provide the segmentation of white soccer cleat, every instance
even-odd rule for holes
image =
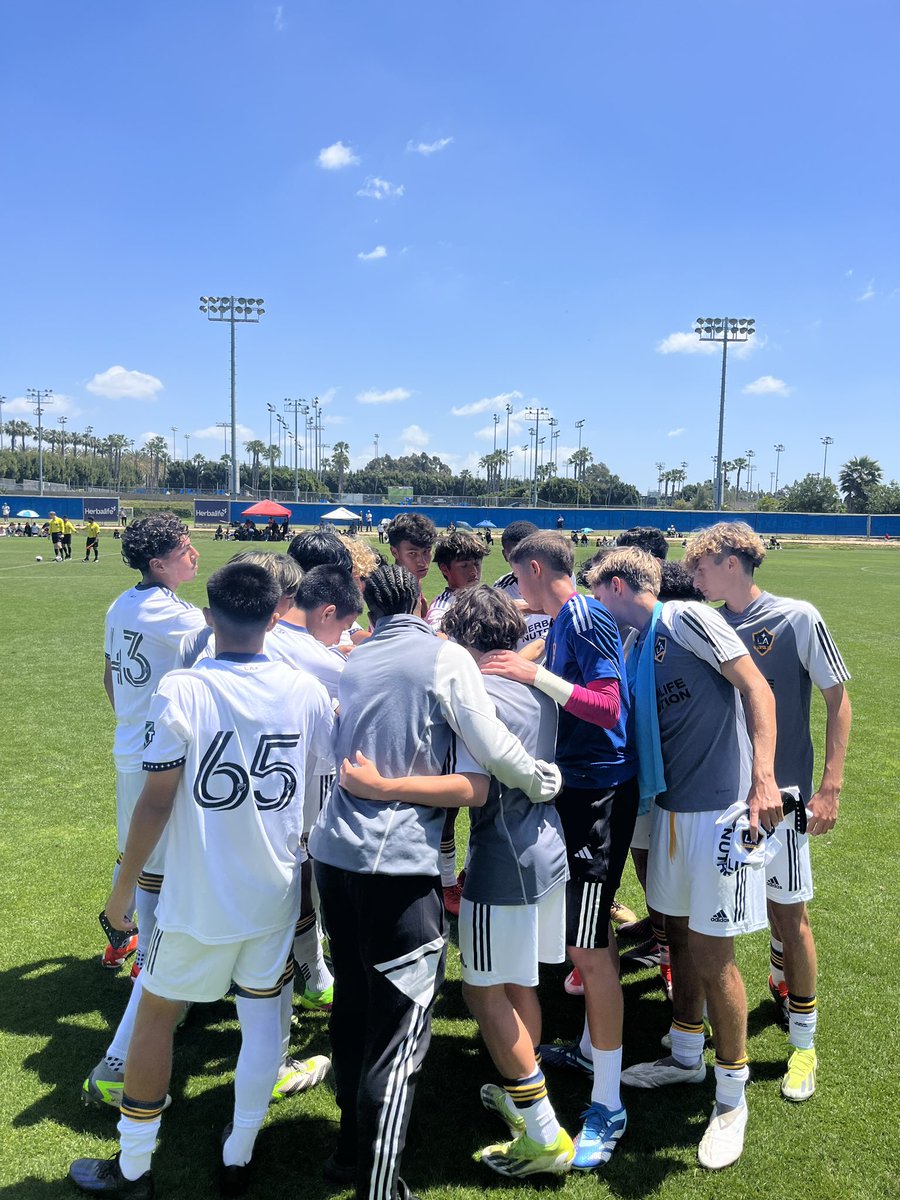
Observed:
[[[707,1071],[705,1063],[702,1058],[696,1067],[680,1067],[670,1058],[663,1058],[652,1062],[636,1064],[622,1071],[621,1082],[625,1085],[647,1089],[687,1083],[698,1084],[705,1080]]]
[[[742,1153],[748,1117],[747,1103],[743,1102],[739,1107],[718,1115],[715,1108],[698,1148],[698,1158],[700,1165],[707,1169],[714,1170],[722,1169],[731,1165],[739,1159]]]

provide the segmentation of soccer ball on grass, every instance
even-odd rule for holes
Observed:
[[[35,560],[35,561],[39,563],[43,561],[43,559],[41,555],[36,555]]]

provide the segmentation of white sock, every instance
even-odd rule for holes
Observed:
[[[680,1065],[687,1067],[696,1067],[701,1060],[705,1041],[702,1022],[697,1025],[693,1025],[686,1022],[673,1022],[670,1031],[672,1058]]]
[[[124,1178],[134,1181],[150,1169],[152,1156],[161,1122],[161,1111],[154,1117],[147,1120],[137,1120],[121,1115],[117,1126],[120,1138],[120,1155],[119,1164]],[[163,1101],[159,1101],[160,1111]]]
[[[585,1017],[582,1034],[579,1044],[579,1050],[583,1058],[592,1062],[592,1049],[593,1051],[587,1017]]]
[[[282,1057],[283,1034],[282,993],[275,997],[254,1000],[237,994],[236,1005],[242,1040],[235,1072],[235,1102],[232,1134],[223,1147],[224,1165],[244,1165],[250,1158],[257,1133],[264,1121]]]
[[[537,1066],[531,1076],[513,1081],[504,1081],[504,1087],[518,1114],[525,1121],[525,1134],[541,1145],[550,1146],[560,1134],[560,1126],[553,1108],[547,1096],[545,1079],[541,1067]]]
[[[783,966],[783,943],[772,936],[770,938],[770,972],[773,983],[777,985],[785,982],[785,978]]]
[[[156,927],[156,919],[155,915],[159,897],[158,891],[146,891],[139,886],[136,890],[135,897],[136,916],[138,927],[138,944],[135,961],[138,967],[142,969],[151,938]]]
[[[442,887],[450,887],[457,883],[456,858],[455,839],[451,833],[450,839],[440,841],[440,874]]]
[[[301,975],[309,989],[316,992],[322,992],[333,984],[333,978],[325,963],[321,940],[317,926],[315,912],[298,920],[298,930],[305,926],[295,937],[293,945],[293,953]]]
[[[739,1062],[721,1065],[717,1058],[715,1067],[716,1095],[716,1104],[718,1112],[722,1112],[739,1107],[744,1101],[745,1086],[749,1076],[749,1070],[746,1057]]]
[[[127,1056],[142,992],[143,980],[143,972],[134,981],[125,1011],[115,1031],[106,1053],[107,1060],[120,1058],[123,1062]]]
[[[621,1108],[620,1084],[622,1057],[622,1047],[607,1052],[591,1046],[591,1054],[594,1070],[591,1098],[591,1103],[598,1103],[613,1111]]]
[[[814,1045],[815,1034],[817,1025],[817,1017],[816,998],[796,997],[789,993],[789,1041],[796,1049],[812,1049]],[[795,1004],[799,1010],[795,1012]]]

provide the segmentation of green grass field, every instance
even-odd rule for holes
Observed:
[[[745,939],[739,949],[750,1005],[751,1120],[740,1166],[714,1176],[697,1167],[696,1146],[712,1105],[713,1085],[626,1094],[630,1129],[603,1173],[517,1187],[472,1163],[472,1152],[504,1132],[479,1106],[478,1087],[495,1076],[462,1001],[456,950],[451,946],[447,983],[436,1005],[433,1042],[418,1091],[403,1174],[424,1199],[474,1200],[486,1191],[520,1195],[539,1189],[563,1190],[571,1200],[602,1195],[693,1200],[783,1196],[796,1200],[880,1200],[897,1195],[900,1059],[896,1051],[900,992],[897,943],[898,876],[890,841],[899,775],[895,700],[900,674],[894,618],[900,558],[890,547],[806,547],[774,553],[758,575],[762,587],[811,600],[822,610],[850,668],[854,721],[840,822],[813,846],[817,887],[812,916],[820,953],[819,1091],[806,1105],[790,1106],[778,1094],[788,1041],[771,1022],[765,934]],[[64,1177],[73,1157],[115,1152],[115,1116],[80,1104],[80,1083],[102,1053],[129,993],[126,973],[113,977],[98,966],[103,943],[95,917],[107,895],[114,852],[113,718],[102,689],[104,612],[109,602],[136,577],[122,564],[112,537],[103,534],[100,564],[82,565],[80,537],[70,564],[55,565],[44,541],[0,539],[0,591],[2,595],[3,733],[0,743],[2,941],[0,955],[0,1196],[36,1200],[73,1194]],[[176,1040],[172,1110],[166,1114],[154,1167],[159,1197],[211,1196],[221,1128],[231,1116],[231,1074],[239,1043],[232,1005],[224,1002],[195,1010]],[[331,1150],[336,1110],[330,1091],[324,1088],[273,1109],[257,1144],[253,1195],[272,1199],[334,1195],[321,1178],[320,1164]],[[653,972],[626,977],[625,1064],[655,1056],[670,1015]],[[581,1004],[563,993],[561,968],[548,970],[542,986],[546,1039],[571,1038],[581,1029]],[[589,1092],[583,1080],[551,1075],[550,1093],[567,1128],[574,1132]],[[182,594],[201,603],[204,578],[237,548],[199,535],[200,575]],[[294,1053],[327,1051],[326,1018],[310,1015],[294,1038]],[[640,890],[629,866],[621,897],[640,909]],[[504,572],[498,545],[483,568],[487,582]],[[816,702],[815,735],[821,744],[823,707]],[[434,568],[425,591],[433,596],[442,585]]]

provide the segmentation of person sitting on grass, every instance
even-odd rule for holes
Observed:
[[[299,905],[303,785],[309,753],[328,758],[334,721],[326,690],[308,675],[267,659],[262,652],[266,632],[274,623],[280,587],[266,570],[251,564],[227,564],[209,577],[206,617],[215,631],[217,655],[188,670],[171,671],[160,683],[148,713],[144,752],[145,784],[134,813],[119,874],[103,913],[110,928],[124,932],[134,927],[126,914],[139,871],[167,829],[166,875],[160,894],[155,935],[142,975],[143,993],[126,1062],[119,1126],[120,1150],[110,1161],[86,1157],[73,1162],[68,1177],[86,1194],[148,1200],[155,1194],[150,1164],[170,1081],[173,1031],[187,1001],[211,1003],[233,989],[243,1040],[236,1073],[234,1116],[223,1137],[219,1190],[235,1196],[244,1190],[256,1137],[265,1117],[289,1032],[283,993],[290,994],[292,979],[291,950]]]

